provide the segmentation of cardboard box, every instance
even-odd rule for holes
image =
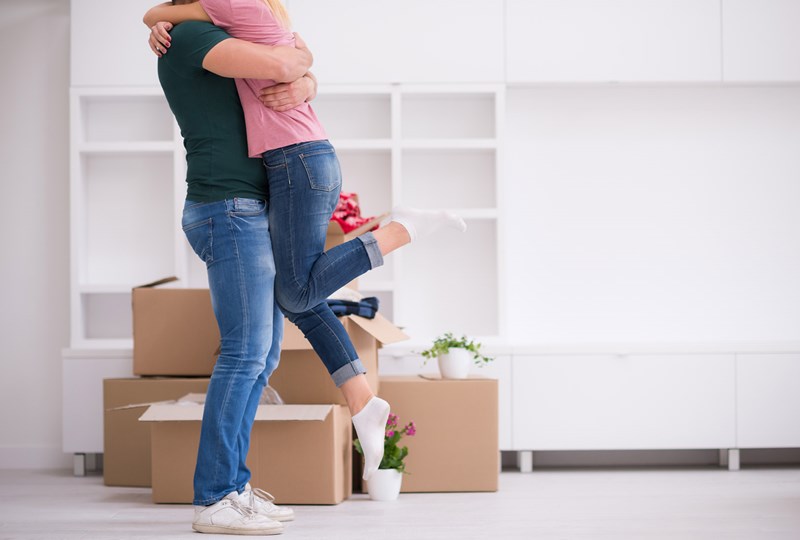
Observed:
[[[139,423],[138,419],[151,403],[178,399],[189,392],[200,392],[205,393],[209,382],[208,378],[179,379],[174,378],[129,378],[125,379],[105,379],[103,383],[104,423],[104,455],[103,472],[105,486],[132,486],[149,487],[151,483],[150,432],[149,426]]]
[[[158,288],[162,284],[173,282],[177,278],[167,278],[153,283],[134,288],[132,292],[134,345],[133,352],[133,374],[147,376],[211,376],[219,352],[220,339],[218,326],[211,305],[209,289]],[[309,343],[295,325],[286,320],[282,350],[294,352],[281,355],[281,365],[288,363],[292,367],[284,367],[283,371],[272,376],[282,381],[297,380],[294,373],[301,364],[311,370],[307,373],[301,372],[306,379],[307,391],[284,382],[283,386],[292,397],[288,399],[281,394],[287,403],[344,403],[323,365]],[[381,345],[409,339],[406,335],[380,314],[373,319],[351,316],[340,318],[367,370],[373,392],[378,390],[377,351]],[[319,381],[311,385],[311,380]],[[326,389],[320,394],[320,388]]]
[[[251,485],[264,489],[274,495],[278,504],[338,504],[352,495],[351,466],[352,429],[350,416],[346,407],[330,405],[259,405],[256,415],[247,462],[252,474]],[[191,503],[193,498],[193,477],[198,449],[203,406],[199,404],[164,404],[150,406],[139,420],[150,425],[151,439],[153,501],[157,503]]]
[[[472,378],[461,380],[446,380],[425,376],[409,377],[380,377],[380,396],[390,403],[392,412],[398,415],[401,426],[413,420],[418,431],[414,437],[403,436],[400,443],[409,447],[409,454],[405,461],[408,474],[403,477],[402,492],[450,492],[497,491],[499,466],[498,421],[498,385],[495,379]]]
[[[209,376],[212,372],[220,342],[219,330],[211,304],[209,289],[164,288],[159,285],[175,281],[174,276],[132,289],[133,327],[133,371],[135,375],[162,376]]]
[[[276,389],[285,403],[318,404],[346,404],[341,392],[334,384],[324,364],[297,326],[286,321],[279,366],[270,378],[269,384]],[[378,351],[382,344],[388,344],[408,339],[407,335],[378,313],[373,320],[353,315],[339,318],[352,341],[357,353],[367,372],[366,377],[373,392],[377,394],[379,390],[378,363]]]
[[[334,247],[356,238],[376,227],[384,219],[390,214],[385,213],[366,223],[360,227],[349,232],[345,233],[338,222],[334,221],[329,222],[324,250],[326,251]],[[358,277],[346,285],[354,290],[358,290]]]

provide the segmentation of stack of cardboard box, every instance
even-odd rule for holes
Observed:
[[[207,289],[171,288],[169,278],[133,289],[134,355],[134,379],[107,379],[104,386],[105,422],[104,476],[106,485],[131,486],[152,486],[154,503],[192,503],[192,482],[198,447],[204,397],[219,349],[219,333]],[[361,457],[353,452],[351,419],[343,397],[315,352],[297,327],[286,320],[280,363],[268,384],[278,392],[286,405],[260,405],[255,417],[247,463],[252,472],[252,484],[272,492],[279,504],[336,504],[348,498],[360,481]],[[425,376],[405,377],[378,377],[378,351],[381,346],[408,338],[400,330],[378,313],[373,320],[351,315],[341,319],[367,371],[367,380],[373,392],[387,400],[402,422],[416,421],[417,435],[402,440],[409,448],[403,492],[448,491],[496,491],[499,470],[497,381],[489,379],[445,380]],[[326,249],[361,235],[361,228],[346,235],[332,221]]]
[[[152,485],[154,502],[191,503],[193,493],[192,479],[197,453],[202,415],[202,398],[192,397],[175,402],[187,393],[205,393],[220,344],[208,290],[163,287],[171,278],[133,289],[134,350],[134,372],[140,378],[105,381],[105,477],[107,485]],[[352,430],[350,417],[342,395],[333,383],[324,365],[296,326],[286,321],[280,364],[269,382],[287,404],[260,406],[254,423],[248,460],[253,486],[265,488],[282,504],[337,504],[352,494]],[[373,320],[351,315],[341,319],[368,373],[367,378],[374,392],[379,392],[378,350],[382,344],[408,338],[379,313]],[[329,230],[328,247],[354,238],[361,230],[346,235],[333,222]]]
[[[176,279],[169,278],[134,288],[132,294],[134,347],[133,373],[139,377],[124,379],[105,379],[104,384],[104,480],[106,485],[151,487],[151,439],[149,426],[137,421],[151,403],[176,400],[187,393],[206,391],[215,360],[215,352],[219,344],[219,334],[207,290],[159,287]]]

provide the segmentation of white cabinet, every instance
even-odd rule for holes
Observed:
[[[387,0],[350,0],[345,3],[322,0],[292,0],[288,6],[293,22],[293,29],[304,37],[315,56],[315,64],[312,69],[321,81],[328,83],[382,83],[401,82],[422,83],[445,82],[500,82],[504,80],[503,61],[503,0],[409,0],[402,2]]]
[[[65,453],[103,453],[103,378],[120,378],[132,376],[132,360],[131,351],[107,350],[80,351],[67,349],[63,351],[62,372],[63,395],[62,408],[62,448]]]
[[[737,356],[737,446],[741,448],[765,448],[800,447],[800,354],[751,354]]]
[[[512,382],[513,378],[512,365],[512,358],[509,356],[496,356],[494,361],[479,368],[472,369],[471,374],[496,379],[498,380],[499,440],[499,450],[510,450],[514,448],[513,444],[512,429]],[[483,354],[491,354],[486,350]]]
[[[594,0],[507,0],[506,48],[508,81],[512,83],[536,82],[681,81],[719,81],[721,77],[720,36],[720,0],[609,0],[601,2]]]
[[[147,43],[149,32],[141,20],[147,10],[159,2],[152,0],[131,0],[119,1],[97,0],[71,0],[71,85],[76,86],[150,86],[158,84],[156,57],[151,51]]]
[[[735,447],[735,359],[733,355],[585,355],[515,356],[513,362],[513,448],[523,450],[690,449]]]
[[[723,68],[724,80],[733,82],[740,81],[754,82],[759,81],[800,81],[800,3],[796,0],[722,0],[723,28]]]

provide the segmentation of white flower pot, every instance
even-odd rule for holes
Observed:
[[[463,379],[467,378],[472,361],[472,353],[466,349],[460,348],[450,348],[448,353],[439,356],[438,359],[439,368],[442,378],[449,379]]]
[[[397,500],[400,492],[402,480],[402,473],[395,469],[379,469],[373,473],[368,482],[368,492],[372,500],[381,501],[388,501]]]

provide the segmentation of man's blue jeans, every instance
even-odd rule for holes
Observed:
[[[245,463],[249,447],[251,430],[260,397],[270,375],[278,365],[283,328],[283,318],[274,301],[275,270],[265,201],[240,198],[202,204],[186,200],[182,223],[185,234],[195,253],[206,263],[212,304],[221,333],[221,351],[213,371],[206,397],[194,481],[194,505],[212,505],[234,490],[241,492],[250,478],[250,472]]]
[[[263,153],[269,187],[269,225],[276,265],[276,299],[287,318],[298,326],[326,366],[337,387],[365,370],[348,335],[325,301],[328,296],[365,272],[384,263],[374,234],[368,233],[324,252],[324,247],[329,222],[339,199],[341,187],[341,173],[335,151],[328,141],[314,141],[292,145]]]

